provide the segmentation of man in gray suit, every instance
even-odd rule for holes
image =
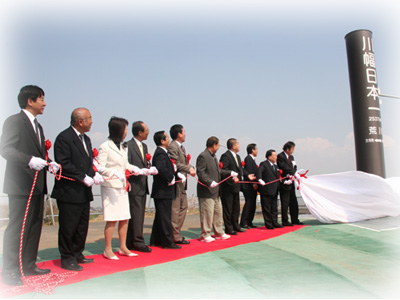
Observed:
[[[220,146],[218,137],[213,136],[207,139],[206,146],[207,147],[198,157],[196,163],[197,174],[198,178],[201,183],[197,183],[197,193],[199,201],[201,230],[201,241],[208,242],[213,242],[216,239],[227,239],[231,237],[224,232],[222,224],[222,208],[220,200],[220,192],[219,183],[221,179],[221,174],[225,176],[232,175],[230,171],[220,169],[219,164],[215,155]],[[211,229],[214,228],[215,239],[211,235]]]
[[[131,185],[131,189],[129,192],[129,196],[131,219],[129,220],[128,227],[126,244],[128,249],[144,252],[150,252],[153,250],[146,245],[144,240],[143,231],[147,194],[149,194],[148,183],[147,176],[143,175],[131,176],[128,180]],[[148,150],[147,145],[143,141],[147,140],[149,130],[146,124],[141,121],[133,122],[132,129],[133,138],[127,143],[128,147],[128,159],[129,163],[138,167],[139,168],[150,168],[150,163],[146,157]]]
[[[181,236],[180,232],[185,219],[188,207],[187,196],[186,192],[187,186],[186,178],[188,174],[195,177],[196,173],[194,167],[188,164],[186,151],[182,143],[185,142],[186,137],[186,133],[182,125],[176,124],[170,128],[170,136],[173,140],[167,149],[171,159],[173,159],[177,168],[178,176],[184,176],[184,179],[181,178],[182,181],[175,184],[176,191],[175,192],[175,198],[172,203],[171,220],[173,231],[173,236],[175,244],[187,244],[191,243]]]

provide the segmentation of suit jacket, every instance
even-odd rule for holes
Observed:
[[[92,147],[90,139],[87,135],[84,135],[84,139],[88,153],[86,153],[82,142],[72,127],[69,127],[57,136],[54,146],[54,153],[55,159],[62,167],[62,174],[69,178],[75,179],[75,182],[67,179],[55,180],[55,184],[51,196],[59,201],[74,203],[85,203],[93,200],[92,188],[87,186],[82,182],[86,175],[92,177],[96,174],[93,169],[93,158]]]
[[[99,153],[97,159],[100,165],[99,173],[103,176],[105,180],[101,185],[105,187],[118,188],[126,188],[126,182],[121,182],[121,180],[115,177],[114,178],[115,171],[125,175],[126,170],[132,173],[134,166],[128,163],[128,150],[126,145],[121,144],[119,149],[116,145],[112,140],[108,139],[107,141],[100,145],[99,149]]]
[[[7,161],[4,184],[4,193],[11,195],[29,195],[31,190],[36,170],[29,168],[28,164],[33,156],[45,159],[46,154],[45,145],[45,140],[42,126],[39,124],[41,144],[40,145],[37,136],[31,122],[25,113],[22,111],[19,113],[8,117],[4,123],[2,136],[1,138],[0,153]],[[47,168],[43,168],[38,174],[36,183],[33,195],[47,194],[46,173]]]
[[[226,178],[226,177],[230,176],[231,171],[234,171],[238,173],[238,178],[241,182],[243,178],[243,173],[246,177],[247,176],[249,175],[247,171],[242,169],[244,168],[241,166],[241,162],[240,155],[236,154],[238,162],[238,165],[231,151],[227,150],[220,158],[220,162],[223,163],[223,170],[229,171],[227,173],[227,174],[222,175],[222,179]],[[231,193],[236,193],[240,192],[241,186],[241,184],[235,184],[232,178],[230,178],[221,184],[221,189],[223,194],[224,192]]]
[[[220,196],[220,191],[219,186],[213,188],[209,187],[214,180],[217,183],[221,181],[221,174],[229,177],[230,171],[224,170],[220,170],[218,161],[215,155],[211,153],[207,148],[197,157],[196,164],[196,168],[198,180],[208,186],[206,187],[198,183],[197,186],[197,196],[200,198],[216,198]]]
[[[279,173],[278,166],[275,172],[272,166],[268,160],[261,162],[259,169],[258,168],[257,178],[262,180],[266,183],[279,179]],[[277,196],[280,183],[281,182],[277,181],[275,182],[264,186],[260,185],[259,190],[260,194],[265,195],[273,196]]]
[[[185,156],[177,142],[175,140],[171,142],[169,147],[168,148],[168,153],[172,159],[174,159],[175,163],[177,167],[177,172],[179,172],[186,176],[189,172],[192,166],[187,164],[187,157]],[[187,188],[187,180],[184,185],[182,182],[176,183],[182,186],[182,190]]]
[[[142,143],[143,148],[144,158],[143,158],[140,150],[135,140],[133,138],[127,142],[128,150],[128,161],[129,163],[138,167],[142,169],[148,167],[146,157],[148,153],[148,149],[146,144]],[[132,176],[128,179],[132,187],[128,194],[133,195],[143,196],[149,193],[147,176],[139,175],[141,176]]]
[[[171,200],[175,198],[175,189],[174,185],[170,186],[168,184],[174,179],[175,175],[174,167],[168,154],[165,150],[160,147],[157,147],[153,156],[152,163],[158,170],[158,174],[153,177],[153,183],[151,197],[155,199],[171,199]]]
[[[248,155],[247,155],[244,160],[245,164],[243,168],[246,170],[247,175],[244,176],[244,181],[250,181],[257,182],[257,178],[256,180],[250,180],[248,177],[249,174],[254,174],[256,177],[258,173],[258,167],[254,160],[252,156]],[[246,184],[242,184],[242,189],[245,190],[249,190],[249,189],[253,190],[253,185],[248,183],[244,183]]]
[[[297,169],[297,165],[293,166],[293,164],[289,162],[284,151],[282,151],[278,156],[277,162],[279,169],[283,170],[282,175],[282,177],[285,177],[290,174],[290,175],[294,175],[296,173]],[[283,184],[283,181],[281,184],[281,188],[283,188],[289,190],[293,188],[294,184],[288,185]],[[290,157],[292,163],[294,160],[294,156],[292,155]]]

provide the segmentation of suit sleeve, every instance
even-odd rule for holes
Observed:
[[[159,154],[155,154],[155,156],[153,159],[153,163],[155,167],[156,167],[158,171],[158,175],[159,175],[163,178],[169,183],[174,179],[174,175],[173,172],[170,171],[167,166],[167,162],[168,156],[163,156]]]
[[[262,176],[263,173],[265,168],[265,164],[263,163],[261,163],[258,169],[257,174],[257,179],[263,179]]]
[[[20,143],[21,135],[19,132],[21,126],[17,123],[15,118],[10,118],[5,121],[3,128],[3,133],[1,139],[1,146],[0,148],[1,154],[5,159],[14,163],[21,164],[21,168],[22,167],[28,168],[28,164],[32,156],[26,154],[18,150],[18,144]]]
[[[207,175],[207,165],[205,157],[203,155],[199,155],[196,162],[196,170],[199,181],[203,183],[208,186],[210,186],[213,180]]]
[[[73,178],[78,181],[83,181],[86,175],[85,173],[75,167],[75,166],[71,161],[71,148],[69,144],[63,136],[58,136],[55,142],[54,147],[54,151],[55,159],[62,167],[62,173],[67,177]]]
[[[99,173],[103,176],[108,178],[112,178],[114,176],[115,172],[115,170],[108,168],[107,167],[108,156],[108,152],[104,145],[104,144],[99,147],[99,152],[97,158],[98,161],[101,167],[100,168]]]

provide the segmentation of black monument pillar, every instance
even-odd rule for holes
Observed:
[[[385,169],[382,130],[379,97],[379,92],[372,35],[372,32],[368,30],[358,30],[349,33],[345,36],[347,51],[352,107],[357,170],[385,177]]]

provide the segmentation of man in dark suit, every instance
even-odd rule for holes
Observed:
[[[130,176],[128,180],[131,185],[131,189],[129,192],[129,198],[131,219],[129,220],[128,227],[126,244],[128,249],[143,252],[150,252],[153,250],[145,244],[143,233],[143,229],[145,216],[146,202],[147,194],[149,194],[147,175]],[[147,146],[143,141],[147,140],[149,130],[146,124],[141,121],[135,121],[132,126],[132,130],[133,138],[127,143],[128,147],[128,159],[129,163],[136,166],[141,169],[144,168],[150,168],[150,162],[147,161],[146,155],[148,154],[148,150]]]
[[[228,176],[233,173],[219,168],[219,165],[215,154],[218,150],[220,146],[218,137],[213,136],[207,139],[206,148],[197,158],[196,163],[197,174],[199,182],[197,185],[197,194],[199,202],[201,230],[201,242],[214,242],[216,239],[221,240],[229,239],[231,236],[225,233],[222,225],[222,209],[220,199],[220,189],[218,184],[221,180],[221,175]],[[215,237],[214,239],[211,235],[211,230],[214,229]]]
[[[168,153],[173,160],[174,160],[177,167],[177,172],[183,175],[181,182],[177,182],[175,185],[176,190],[175,197],[172,203],[171,219],[173,231],[174,240],[176,244],[189,244],[190,242],[185,239],[180,233],[182,227],[185,220],[188,207],[187,195],[186,193],[187,185],[186,178],[189,173],[192,177],[196,175],[195,169],[190,165],[188,164],[186,151],[182,143],[184,143],[186,139],[186,132],[182,125],[176,124],[170,128],[170,135],[173,140],[168,147]]]
[[[281,206],[282,226],[293,226],[293,224],[302,225],[298,218],[299,209],[297,199],[295,192],[295,186],[291,180],[286,180],[280,184],[280,194]],[[293,142],[289,141],[283,146],[283,150],[278,156],[277,162],[280,170],[282,170],[282,177],[286,177],[288,175],[294,175],[297,171],[297,166],[293,156],[295,145]],[[289,222],[288,217],[288,207],[290,211],[291,222]]]
[[[245,200],[245,204],[243,208],[240,223],[241,228],[253,228],[257,227],[253,225],[253,221],[256,209],[256,200],[257,196],[258,184],[256,184],[256,178],[255,180],[251,180],[245,175],[244,181],[254,181],[255,183],[253,184],[246,183],[242,184],[242,189],[244,196]],[[248,154],[243,161],[245,162],[244,169],[249,174],[257,174],[258,170],[258,167],[255,161],[258,151],[257,145],[253,143],[248,145],[246,150]]]
[[[1,154],[7,161],[4,185],[4,193],[9,195],[9,222],[4,234],[3,249],[3,260],[2,279],[5,284],[13,286],[22,285],[19,258],[20,239],[25,212],[36,173],[37,173],[36,182],[32,195],[24,229],[22,253],[22,270],[25,276],[49,274],[50,269],[39,269],[36,265],[39,241],[41,233],[43,218],[44,195],[47,194],[46,175],[47,164],[44,133],[42,127],[36,120],[37,115],[43,114],[46,104],[44,98],[44,92],[40,87],[29,85],[21,88],[18,97],[18,101],[22,111],[17,114],[11,116],[4,122],[0,148]],[[51,165],[54,170],[58,172],[58,165],[52,161]]]
[[[56,139],[54,146],[54,153],[56,160],[62,165],[62,174],[66,177],[73,179],[73,181],[67,179],[55,180],[55,184],[52,193],[52,198],[56,198],[59,211],[59,237],[58,242],[61,259],[61,267],[68,270],[80,271],[84,268],[78,264],[92,263],[95,260],[91,259],[85,258],[83,254],[88,230],[90,211],[90,203],[93,199],[92,190],[91,186],[94,184],[100,184],[103,180],[102,176],[93,170],[93,158],[92,147],[90,138],[84,133],[90,131],[92,123],[92,118],[89,110],[82,108],[76,108],[71,115],[71,126],[59,134]]]
[[[175,170],[167,151],[170,141],[169,136],[163,131],[159,131],[154,134],[154,141],[157,146],[153,157],[152,164],[158,169],[158,174],[154,176],[151,197],[154,198],[156,213],[154,221],[150,240],[150,244],[156,246],[160,246],[166,249],[180,249],[181,246],[174,244],[171,220],[171,211],[172,201],[175,196]]]
[[[282,228],[278,221],[277,199],[280,181],[275,181],[279,179],[279,172],[278,168],[276,164],[277,159],[277,155],[275,151],[271,149],[266,152],[266,158],[268,159],[261,163],[258,171],[258,175],[259,181],[261,185],[259,190],[261,197],[262,212],[266,229]],[[266,184],[270,182],[274,183]]]
[[[241,185],[237,183],[242,180],[243,174],[251,180],[257,179],[254,174],[248,174],[246,170],[243,170],[240,157],[237,153],[239,152],[240,148],[239,142],[235,138],[230,138],[227,142],[227,146],[228,150],[221,156],[220,161],[222,164],[222,169],[233,172],[232,177],[221,184],[221,196],[223,211],[223,216],[226,233],[230,235],[237,235],[237,232],[245,232],[240,227],[239,223],[240,207],[240,201],[239,194],[241,187]],[[223,179],[229,176],[222,176]]]

